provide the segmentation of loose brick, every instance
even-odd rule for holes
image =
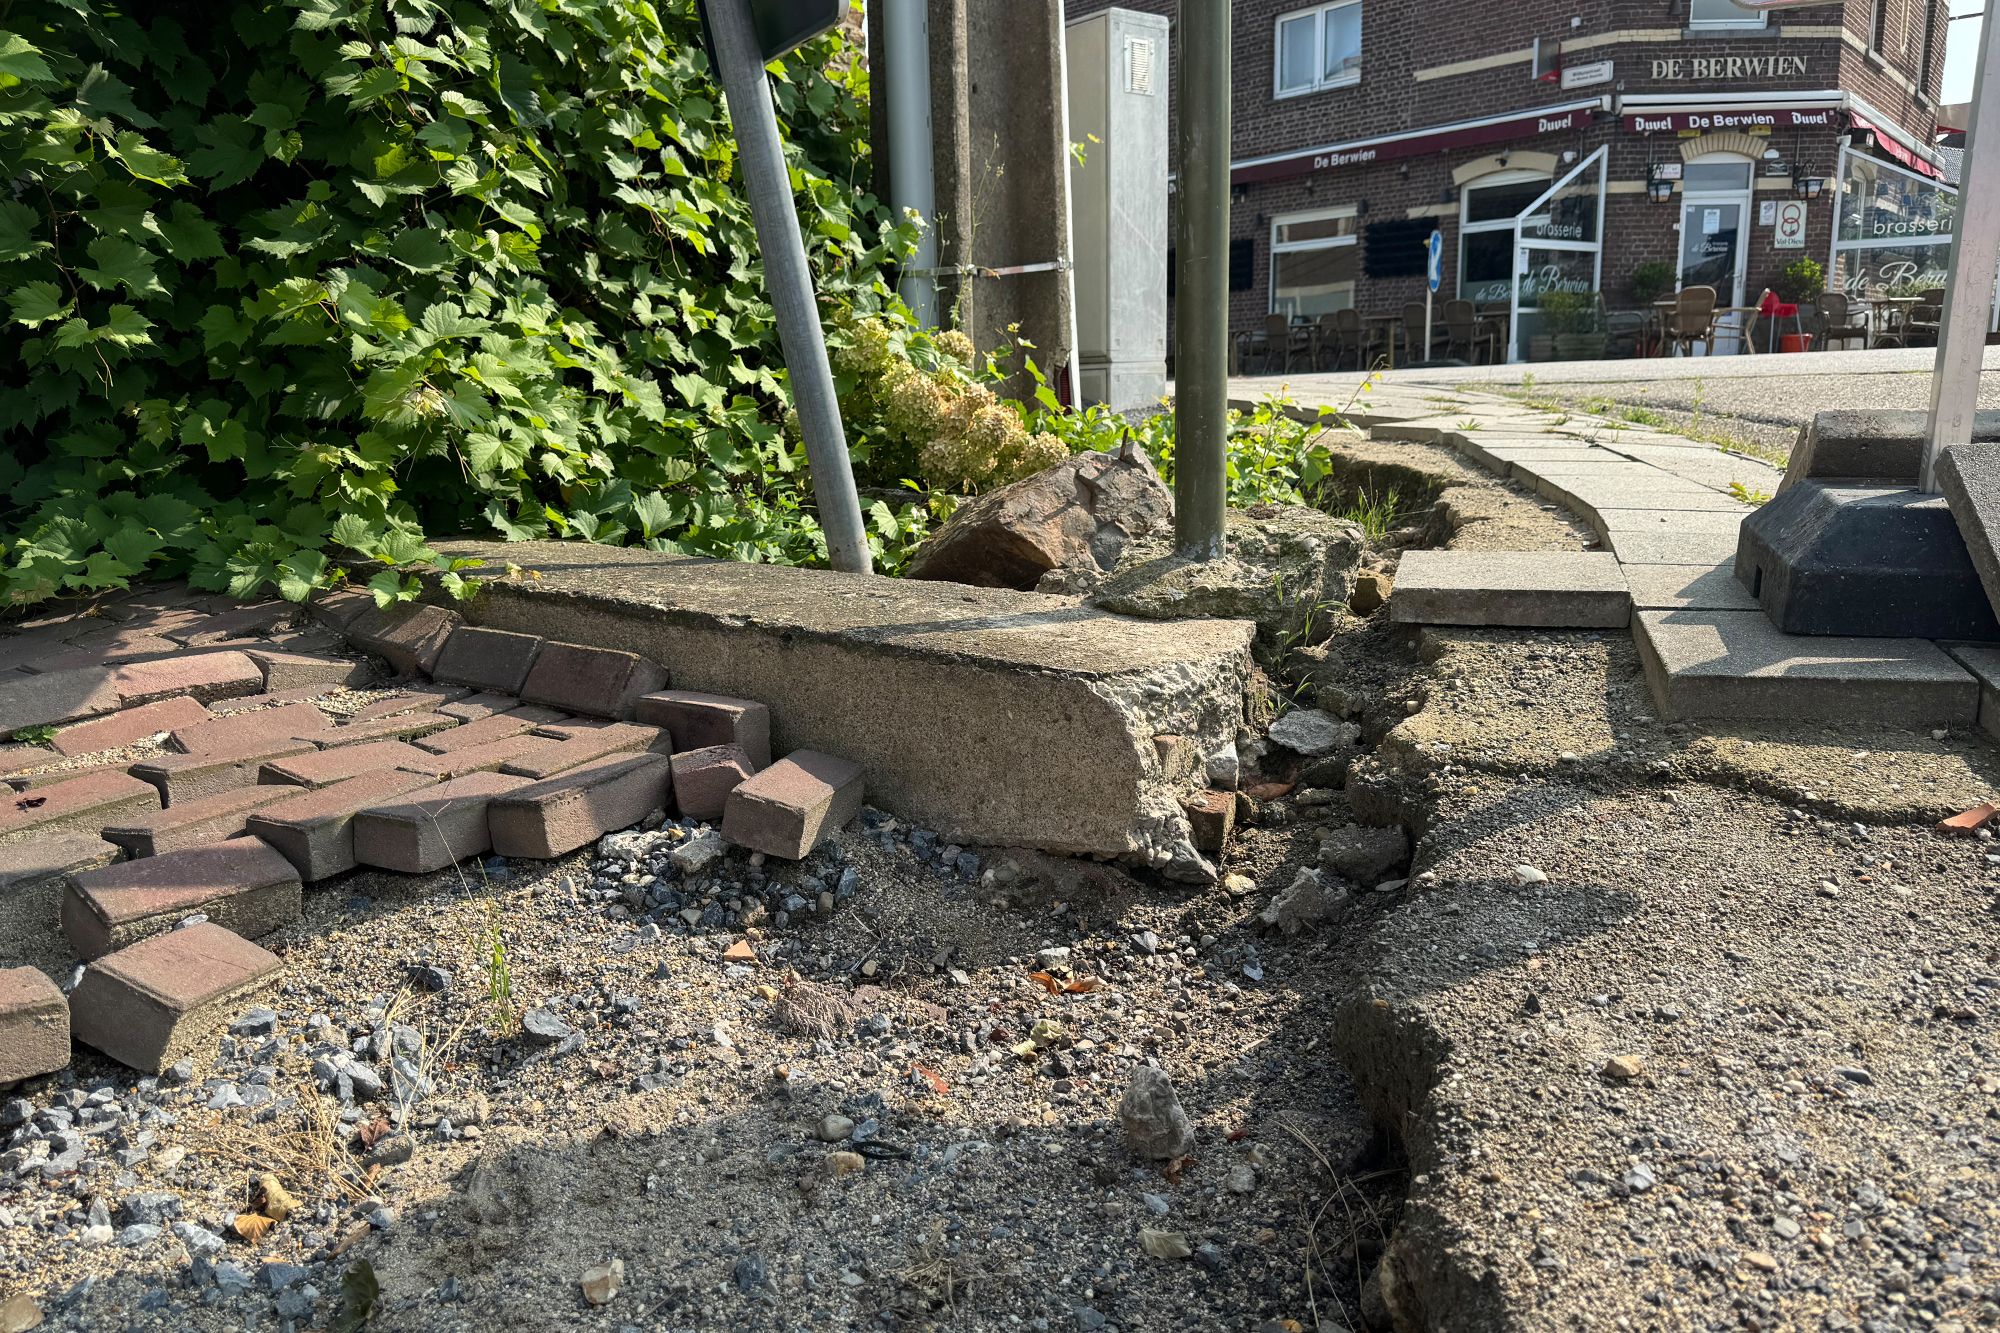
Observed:
[[[246,938],[259,938],[301,917],[303,888],[295,867],[273,849],[255,838],[238,838],[70,875],[62,906],[62,929],[77,957],[89,961],[169,930],[190,914],[205,913],[211,922]]]
[[[545,859],[561,856],[589,843],[603,833],[633,824],[655,809],[664,808],[672,787],[671,764],[665,755],[647,754],[599,760],[557,777],[525,787],[494,799],[487,815],[493,848],[500,855]]]
[[[183,753],[193,754],[233,753],[250,746],[280,744],[293,739],[315,741],[318,733],[330,729],[328,718],[314,704],[302,702],[279,707],[209,718],[192,726],[174,729],[169,742]]]
[[[180,646],[165,640],[153,640],[159,647],[152,651],[132,651],[113,654],[87,649],[67,648],[60,652],[31,659],[21,664],[19,670],[33,674],[51,674],[63,671],[100,666],[111,666],[130,662],[152,660],[184,652]]]
[[[1206,791],[1182,802],[1191,827],[1191,839],[1198,851],[1221,852],[1233,828],[1236,800],[1234,792]]]
[[[249,818],[249,829],[288,858],[306,881],[318,881],[353,868],[356,864],[352,822],[359,811],[390,802],[392,798],[422,787],[436,785],[432,776],[391,770],[357,776],[266,807]]]
[[[644,751],[666,753],[670,743],[666,733],[659,728],[613,724],[561,740],[551,748],[522,755],[502,765],[501,772],[541,780],[611,755]]]
[[[0,1086],[60,1070],[69,1064],[71,1039],[69,1002],[55,983],[35,967],[0,970]]]
[[[394,769],[438,777],[441,765],[439,757],[402,742],[387,741],[331,749],[273,761],[263,765],[258,781],[267,785],[288,785],[316,789],[368,773]]]
[[[164,631],[164,636],[187,646],[196,646],[251,636],[260,636],[292,625],[298,618],[299,610],[294,604],[283,601],[273,601],[251,606],[240,606]]]
[[[99,770],[24,792],[0,795],[0,842],[12,841],[35,834],[81,830],[161,807],[158,790],[120,770]]]
[[[468,697],[473,692],[464,686],[452,685],[412,686],[366,705],[349,715],[354,722],[421,711],[437,711],[445,705]]]
[[[538,729],[569,725],[577,720],[562,710],[542,705],[522,705],[509,711],[508,715],[518,720],[528,721]]]
[[[466,626],[460,626],[448,639],[432,673],[436,679],[459,683],[505,694],[519,694],[545,642],[538,636]]]
[[[224,715],[284,704],[317,699],[333,691],[336,687],[328,685],[312,685],[287,690],[220,700],[211,711],[217,715]]]
[[[732,744],[740,746],[758,770],[771,765],[770,722],[768,706],[758,702],[693,691],[665,691],[646,695],[636,703],[637,721],[669,729],[675,752]]]
[[[246,654],[264,672],[264,688],[269,691],[282,691],[315,684],[331,686],[362,687],[376,680],[380,673],[367,662],[347,658],[263,649],[245,649]]]
[[[168,632],[200,619],[196,616],[176,616],[168,621],[135,622],[115,627],[105,627],[74,635],[66,646],[66,650],[98,653],[105,664],[142,660],[184,652],[184,645],[166,636]]]
[[[529,778],[490,772],[478,772],[413,793],[406,799],[366,809],[355,817],[353,827],[354,855],[360,863],[413,874],[429,873],[491,849],[488,814],[491,799],[530,785]]]
[[[316,594],[310,601],[309,610],[314,619],[338,631],[342,631],[365,611],[374,609],[373,595],[356,590],[341,590]]]
[[[536,728],[536,734],[566,741],[590,735],[603,730],[633,725],[605,719],[568,717],[561,721],[545,723]]]
[[[756,773],[756,767],[740,746],[727,744],[673,753],[672,762],[675,797],[681,813],[691,819],[713,822],[723,818],[729,793]]]
[[[123,857],[122,849],[104,840],[94,831],[45,834],[0,846],[0,900],[28,895],[49,884],[59,884],[70,872],[110,864]]]
[[[527,702],[545,704],[586,715],[624,719],[631,718],[638,699],[645,694],[663,689],[667,683],[666,672],[654,662],[632,653],[549,641],[544,645],[520,693]]]
[[[829,837],[860,812],[864,791],[864,773],[859,764],[819,752],[798,750],[742,783],[728,797],[722,830],[725,841],[788,859],[802,859],[822,838]]]
[[[98,758],[88,764],[69,764],[59,768],[49,768],[38,772],[9,774],[5,783],[18,791],[29,791],[89,774],[115,770],[129,770],[129,761],[122,758]],[[58,762],[50,758],[47,762]]]
[[[142,817],[103,827],[102,837],[127,849],[135,857],[148,857],[237,837],[247,831],[249,817],[260,809],[297,797],[297,788],[252,785],[188,801]]]
[[[439,707],[439,711],[468,722],[475,721],[509,711],[521,706],[520,698],[512,695],[487,692],[483,692]]]
[[[400,674],[430,673],[451,633],[462,624],[462,618],[453,612],[429,605],[403,604],[387,609],[367,608],[347,625],[344,633],[353,646],[386,659]]]
[[[451,778],[481,771],[495,771],[514,759],[548,750],[559,744],[558,740],[529,733],[430,757],[440,778]]]
[[[424,712],[350,722],[316,734],[314,738],[324,749],[389,740],[410,740],[459,726],[459,719],[435,712]]]
[[[233,650],[183,655],[167,659],[124,665],[111,670],[123,706],[130,707],[178,696],[188,696],[207,702],[265,692],[263,672],[243,652]]]
[[[52,741],[53,749],[66,756],[90,753],[127,746],[153,735],[199,724],[210,717],[207,707],[194,699],[181,697],[120,711],[91,721],[75,724],[61,729]]]
[[[496,715],[462,725],[443,733],[424,736],[413,741],[421,748],[434,753],[445,754],[526,733],[541,723],[539,718],[522,717],[516,712]]]
[[[312,741],[294,738],[275,742],[254,742],[237,749],[196,755],[168,754],[143,759],[130,766],[131,775],[158,788],[163,805],[169,808],[258,784],[261,768],[269,762],[318,752]]]
[[[16,731],[106,714],[118,709],[121,698],[113,669],[101,667],[86,667],[36,675],[22,675],[0,681],[0,737]]]
[[[158,935],[90,963],[70,1002],[72,1037],[135,1069],[158,1075],[210,1035],[255,996],[272,987],[284,969],[280,958],[217,924],[206,923]]]

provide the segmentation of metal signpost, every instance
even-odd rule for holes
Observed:
[[[1175,527],[1176,549],[1182,556],[1206,561],[1223,557],[1225,547],[1228,340],[1228,259],[1231,131],[1230,0],[1180,0],[1180,83],[1177,245]]]
[[[843,572],[870,574],[872,564],[814,291],[765,70],[766,63],[837,24],[846,0],[704,0],[702,11],[708,48],[725,93],[753,213],[767,291],[773,304],[789,380],[808,457],[819,518],[833,569]]]
[[[1442,285],[1443,239],[1441,231],[1434,229],[1430,235],[1427,244],[1424,346],[1424,360],[1428,360],[1431,346],[1433,298]]]

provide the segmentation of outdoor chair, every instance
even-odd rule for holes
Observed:
[[[1445,302],[1444,319],[1447,335],[1444,352],[1448,359],[1455,349],[1463,348],[1466,360],[1475,364],[1478,360],[1478,350],[1481,344],[1486,346],[1488,365],[1498,361],[1498,337],[1491,325],[1482,324],[1473,303],[1468,300],[1457,299]]]
[[[1652,321],[1651,312],[1636,310],[1615,310],[1606,312],[1607,356],[1611,358],[1638,358],[1646,355]]]
[[[1665,340],[1684,355],[1692,355],[1693,343],[1711,343],[1714,333],[1716,292],[1712,286],[1694,286],[1681,289],[1675,307],[1666,317]]]
[[[1345,314],[1352,315],[1352,311],[1323,312],[1316,324],[1310,326],[1310,363],[1313,370],[1318,371],[1322,353],[1331,353],[1332,369],[1337,371],[1343,358],[1352,345],[1347,332],[1342,329],[1340,315]]]
[[[1869,329],[1865,321],[1856,321],[1848,298],[1844,293],[1826,292],[1818,300],[1819,313],[1815,322],[1816,346],[1823,349],[1837,342],[1845,349],[1845,343],[1859,338],[1864,350],[1869,346]]]
[[[1938,341],[1942,320],[1943,288],[1932,288],[1921,291],[1919,302],[1911,308],[1906,325],[1906,346],[1934,346]]]
[[[1403,305],[1400,326],[1408,359],[1412,362],[1431,359],[1434,350],[1448,340],[1448,334],[1442,321],[1433,316],[1429,344],[1425,341],[1425,305],[1421,302],[1410,302]]]

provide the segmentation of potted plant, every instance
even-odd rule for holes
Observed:
[[[1643,307],[1648,306],[1654,301],[1672,292],[1676,279],[1676,272],[1673,264],[1666,261],[1652,261],[1635,266],[1629,279],[1629,288],[1634,304]]]
[[[1557,290],[1541,294],[1537,308],[1548,335],[1552,338],[1555,356],[1566,360],[1598,358],[1604,354],[1605,338],[1598,321],[1596,295]]]

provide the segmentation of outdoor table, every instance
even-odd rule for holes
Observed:
[[[1374,326],[1380,326],[1387,349],[1388,357],[1388,369],[1395,369],[1394,350],[1395,327],[1402,322],[1402,312],[1369,314],[1362,317],[1364,324],[1370,326],[1369,342],[1372,347]]]
[[[1912,309],[1923,302],[1922,296],[1885,297],[1870,298],[1871,308],[1880,307],[1883,318],[1882,331],[1877,336],[1875,345],[1880,345],[1880,339],[1884,337],[1891,339],[1898,345],[1905,345],[1908,334],[1908,324]]]
[[[1658,345],[1660,358],[1669,356],[1669,341],[1665,331],[1671,317],[1679,306],[1678,295],[1656,299],[1651,304],[1655,312],[1660,334]]]

